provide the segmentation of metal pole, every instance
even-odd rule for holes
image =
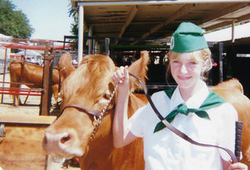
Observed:
[[[84,10],[83,5],[79,4],[78,3],[79,9],[78,24],[78,67],[82,59],[83,53],[83,47],[84,39],[83,35],[84,29],[83,21],[84,15]]]
[[[96,54],[97,52],[97,46],[96,41],[97,40],[93,39],[93,47],[92,54]]]
[[[108,56],[110,56],[110,52],[109,48],[110,44],[110,38],[105,38],[105,54]]]
[[[223,80],[223,43],[220,42],[219,45],[219,82],[222,82]]]
[[[88,54],[93,54],[93,42],[92,41],[94,40],[90,39],[88,41]],[[89,37],[92,37],[93,36],[93,32],[91,31],[93,31],[93,27],[91,25],[89,28]]]

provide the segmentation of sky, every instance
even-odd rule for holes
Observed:
[[[206,40],[209,41],[222,41],[231,40],[232,36],[232,28],[230,27],[219,31],[215,31],[211,33],[205,35]],[[244,24],[235,26],[235,39],[243,38],[244,37],[250,37],[250,23],[248,23]]]
[[[30,24],[35,30],[30,39],[42,39],[59,40],[63,40],[64,35],[71,35],[70,31],[71,29],[71,25],[73,22],[73,18],[69,16],[68,12],[69,8],[70,0],[12,0],[13,4],[16,5],[17,10],[22,10],[27,16],[30,22]],[[227,29],[213,32],[205,35],[206,41],[222,41],[231,39],[231,28]],[[250,23],[246,24],[237,26],[235,28],[235,38],[250,37]]]
[[[72,22],[73,24],[73,19],[74,18],[70,17],[68,12],[69,8],[70,0],[11,0],[14,5],[15,5],[17,10],[21,10],[26,15],[30,22],[31,27],[35,29],[31,37],[31,39],[41,39],[58,40],[62,40],[64,39],[64,35],[73,35],[70,33],[71,27]]]

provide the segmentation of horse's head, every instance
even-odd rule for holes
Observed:
[[[95,147],[104,147],[107,151],[111,148],[113,148],[111,126],[112,128],[112,121],[115,103],[115,95],[112,100],[110,97],[114,90],[115,86],[112,80],[113,72],[117,69],[112,61],[109,57],[102,55],[89,55],[84,57],[79,67],[73,72],[70,75],[64,82],[62,86],[61,93],[62,98],[61,111],[62,113],[55,123],[46,129],[43,145],[44,149],[47,153],[59,158],[69,158],[82,156]],[[129,68],[130,72],[138,76],[143,80],[145,79],[149,57],[147,52],[143,52],[141,58],[135,62]],[[104,108],[106,110],[96,134],[92,135],[95,129],[96,120]],[[131,77],[131,91],[139,87]],[[130,105],[130,110],[136,110],[140,105],[136,102]],[[94,136],[94,140],[90,142],[91,135]],[[133,96],[131,93],[131,101],[134,101]],[[102,154],[97,152],[96,152],[98,154]]]

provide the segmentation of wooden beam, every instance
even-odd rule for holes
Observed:
[[[232,24],[232,20],[236,20],[234,21],[238,23],[246,20],[249,20],[250,18],[250,14],[247,14],[238,18],[232,18],[231,20],[227,20],[218,24],[211,26],[207,27],[206,30],[208,31],[215,30],[215,29],[227,26],[230,26]]]
[[[247,6],[249,6],[249,3],[240,3],[238,4],[234,4],[231,6],[225,9],[222,9],[219,11],[214,12],[214,15],[212,15],[209,17],[208,17],[201,22],[203,23],[199,26],[203,27],[206,27],[206,24],[210,24],[208,23],[214,20],[216,20],[223,17],[224,16],[230,13],[236,12],[237,11]]]
[[[172,16],[163,22],[159,24],[152,28],[149,32],[144,34],[142,37],[142,38],[146,38],[147,37],[151,34],[157,31],[164,26],[168,25],[169,24],[182,16],[191,10],[195,7],[195,4],[190,4],[192,5],[186,5],[179,10],[175,12],[175,13],[171,15]]]
[[[121,26],[125,23],[121,22],[98,22],[94,23],[89,23],[89,25],[96,27],[105,26],[103,25],[108,26]]]
[[[138,10],[138,6],[134,6],[131,10],[123,27],[119,36],[119,37],[123,37],[122,36],[124,33],[126,29],[132,21],[134,18]]]
[[[210,31],[220,28],[225,27],[231,25],[232,22],[230,21],[226,21],[221,23],[208,27],[205,28],[206,31]]]
[[[245,14],[247,15],[242,16],[238,18],[237,17],[237,22],[246,21],[244,20],[249,20],[250,18],[250,14]]]
[[[187,4],[189,5],[185,5],[180,9],[171,15],[171,17],[170,17],[166,20],[162,22],[154,27],[148,32],[142,35],[142,38],[146,38],[150,35],[154,33],[163,27],[178,19],[179,18],[190,11],[195,7],[195,4]],[[137,41],[133,43],[132,44],[132,45],[137,43]]]
[[[118,37],[121,38],[123,35],[125,31],[130,24],[134,18],[138,10],[138,6],[136,5],[137,6],[133,6],[130,11],[125,23],[122,28],[120,33]],[[116,44],[119,42],[117,41],[114,43]]]
[[[28,125],[26,124],[35,125],[49,125],[53,123],[56,119],[58,117],[54,116],[47,116],[29,115],[25,115],[11,114],[7,113],[5,114],[1,114],[0,117],[0,123],[3,124],[7,125],[10,124],[21,124]]]

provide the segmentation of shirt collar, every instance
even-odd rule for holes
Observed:
[[[190,98],[185,102],[181,96],[178,85],[172,96],[170,102],[170,111],[176,109],[176,108],[179,104],[184,103],[186,104],[188,108],[199,108],[207,97],[209,93],[209,91],[207,85],[202,80],[202,88],[198,91]]]

